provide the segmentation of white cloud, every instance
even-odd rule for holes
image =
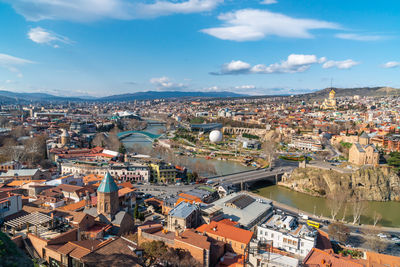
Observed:
[[[36,27],[31,29],[30,29],[27,35],[29,39],[36,43],[43,44],[53,45],[54,49],[59,47],[59,45],[53,43],[58,42],[60,42],[70,44],[71,42],[68,38],[61,35],[56,34],[40,27]]]
[[[349,33],[340,33],[335,35],[337,38],[349,40],[362,41],[375,41],[379,40],[384,39],[384,37],[379,35],[364,35]]]
[[[216,72],[210,73],[216,75],[242,74],[258,73],[256,74],[289,73],[303,72],[309,69],[313,64],[322,63],[326,61],[326,57],[319,58],[315,55],[290,54],[287,59],[278,63],[274,63],[269,65],[259,64],[253,66],[250,64],[239,60],[230,62],[223,65],[220,72]]]
[[[251,65],[248,63],[238,60],[232,60],[231,62],[227,63],[222,66],[222,73],[237,74],[244,73],[242,72],[247,72],[251,69]]]
[[[215,9],[224,0],[156,0],[151,3],[147,3],[147,1],[117,0],[55,0],[3,0],[10,3],[15,10],[29,21],[52,20],[89,21],[104,19],[115,19],[126,20],[144,18],[149,18],[163,16],[174,14],[183,14],[196,13],[208,11]]]
[[[381,66],[384,68],[393,68],[398,67],[400,66],[400,62],[394,61],[390,61],[385,63]]]
[[[20,58],[5,54],[1,54],[0,52],[0,67],[8,69],[9,71],[17,73],[18,78],[19,77],[22,77],[22,75],[17,67],[22,66],[28,64],[34,63],[35,62],[26,59]]]
[[[263,0],[259,3],[267,5],[274,4],[278,3],[277,0]]]
[[[335,67],[339,69],[349,69],[361,63],[355,61],[351,59],[347,59],[347,60],[340,61],[336,61],[330,60],[325,62],[322,66],[324,69],[331,68]]]
[[[187,85],[186,85],[182,83],[176,83],[171,81],[171,79],[165,76],[157,78],[151,78],[149,82],[156,86],[158,90],[182,90],[187,88]]]
[[[338,24],[319,20],[309,19],[299,19],[290,17],[283,14],[270,12],[266,10],[248,9],[243,9],[233,12],[225,13],[218,16],[218,19],[222,21],[223,25],[220,27],[210,28],[201,30],[202,32],[223,40],[242,41],[250,41],[259,40],[271,35],[282,37],[295,38],[312,38],[313,36],[310,32],[310,30],[319,29],[336,29],[340,28]]]
[[[254,85],[242,85],[240,86],[235,86],[235,89],[242,89],[246,90],[250,89],[254,89],[257,87]]]

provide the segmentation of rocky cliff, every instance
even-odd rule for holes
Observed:
[[[400,178],[391,168],[383,167],[375,167],[361,169],[352,173],[342,173],[331,170],[326,170],[310,167],[305,168],[298,168],[293,171],[291,175],[284,176],[279,184],[300,192],[318,196],[325,196],[341,194],[345,194],[348,198],[357,197],[362,200],[387,201],[393,200],[400,201]]]

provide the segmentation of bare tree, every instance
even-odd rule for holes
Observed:
[[[374,228],[381,219],[382,219],[382,215],[379,213],[375,211],[374,210],[373,223]]]
[[[361,215],[364,213],[367,207],[366,204],[366,202],[362,201],[358,198],[356,198],[353,202],[353,224],[359,223]]]
[[[265,154],[265,156],[268,161],[271,167],[273,161],[274,161],[276,154],[276,143],[272,140],[269,141],[265,141],[262,146],[263,150],[263,151]]]
[[[388,244],[378,236],[377,235],[379,232],[379,230],[370,230],[365,232],[365,243],[366,247],[374,251],[376,251],[379,253],[380,253],[384,252],[387,247]]]
[[[328,202],[328,204],[332,219],[333,220],[337,219],[336,218],[336,217],[343,206],[345,206],[345,205],[347,201],[347,195],[342,192],[342,191],[337,190],[335,191],[330,193],[329,198],[332,200]]]
[[[346,225],[342,223],[334,222],[335,223],[331,223],[328,227],[328,232],[331,237],[339,242],[346,243],[347,240],[350,234],[350,230]]]

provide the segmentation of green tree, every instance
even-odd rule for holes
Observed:
[[[134,217],[135,219],[139,219],[139,215],[138,204],[136,203],[134,210]]]
[[[119,147],[118,152],[122,154],[125,154],[127,150],[126,149],[123,143],[121,143]]]

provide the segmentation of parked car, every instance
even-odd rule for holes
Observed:
[[[382,238],[387,238],[387,235],[383,233],[380,233],[376,235],[379,237]]]

